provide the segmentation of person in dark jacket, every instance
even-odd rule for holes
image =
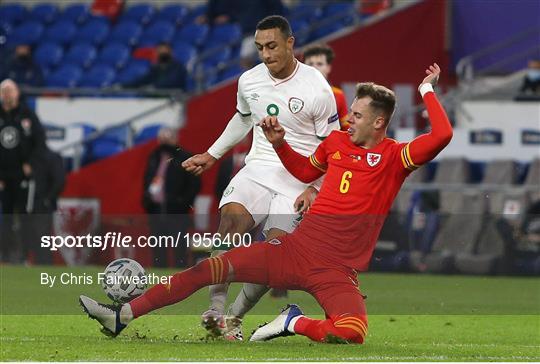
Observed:
[[[200,179],[187,172],[179,164],[192,155],[180,149],[177,144],[177,132],[170,128],[162,128],[158,134],[159,147],[151,153],[149,157],[144,177],[144,183],[143,206],[149,215],[150,233],[155,236],[171,235],[176,238],[178,232],[185,234],[190,225],[191,220],[189,214],[194,200],[200,189]],[[153,247],[155,266],[163,267],[167,266],[167,247]],[[175,266],[185,266],[187,247],[183,241],[175,250]]]
[[[35,264],[52,264],[52,254],[50,250],[46,248],[41,248],[40,243],[42,235],[52,235],[53,214],[57,209],[57,200],[63,190],[65,182],[65,172],[63,160],[61,155],[51,150],[45,144],[40,150],[36,157],[32,162],[32,179],[28,182],[27,211],[25,218],[27,222],[26,228],[22,230],[25,250],[24,255],[28,257],[28,253],[32,253]]]
[[[184,65],[174,59],[170,45],[166,43],[163,43],[158,45],[156,49],[157,57],[157,63],[152,66],[146,75],[132,83],[123,85],[129,87],[138,87],[149,86],[158,89],[185,89],[186,83],[187,72]]]
[[[44,85],[43,75],[40,67],[32,60],[32,51],[29,45],[22,44],[17,46],[13,56],[10,60],[6,62],[5,69],[5,73],[0,77],[5,78],[9,78],[21,85],[40,87]]]
[[[10,253],[14,251],[14,243],[17,237],[14,230],[14,214],[24,213],[26,200],[24,192],[21,187],[32,175],[32,161],[36,160],[39,152],[45,144],[45,137],[42,125],[35,113],[24,104],[20,102],[20,94],[18,86],[14,81],[8,79],[0,82],[0,186],[2,217],[0,246],[3,261],[7,260]]]

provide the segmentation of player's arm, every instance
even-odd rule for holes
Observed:
[[[248,104],[243,96],[243,78],[241,77],[238,84],[237,103],[237,111],[228,123],[225,129],[220,136],[205,153],[195,155],[182,163],[182,167],[187,171],[196,175],[199,175],[203,172],[208,169],[220,158],[243,139],[248,134],[252,127],[251,114]]]
[[[423,164],[430,161],[449,144],[453,135],[452,127],[444,109],[438,100],[433,88],[437,81],[440,73],[439,65],[435,64],[425,71],[428,75],[419,86],[419,90],[422,96],[427,109],[431,126],[431,132],[419,136],[404,146],[401,152],[401,157],[404,167],[410,170],[414,170]]]
[[[284,166],[295,178],[305,183],[310,183],[322,176],[326,171],[324,166],[317,167],[313,162],[314,156],[306,157],[293,150],[284,138],[285,132],[284,128],[280,125],[275,116],[267,116],[259,123],[266,137],[273,147]]]

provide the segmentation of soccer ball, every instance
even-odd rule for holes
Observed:
[[[120,304],[126,303],[139,296],[145,291],[147,284],[147,279],[144,268],[137,261],[127,258],[122,258],[113,261],[107,266],[103,275],[102,286],[108,297],[113,301]]]

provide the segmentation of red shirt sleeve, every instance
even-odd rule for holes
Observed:
[[[401,150],[401,160],[404,167],[410,170],[414,170],[423,164],[430,161],[447,146],[452,138],[453,134],[451,125],[444,109],[438,100],[434,92],[427,92],[424,96],[424,100],[431,124],[431,132],[419,136],[409,143],[405,144]]]
[[[332,87],[336,103],[338,115],[339,117],[341,130],[347,130],[350,124],[347,122],[348,110],[347,102],[344,94],[342,90],[336,87]]]
[[[289,144],[285,141],[284,144],[277,148],[274,148],[278,156],[287,170],[296,178],[302,182],[307,183],[311,183],[326,173],[326,162],[325,142],[328,138],[319,145],[314,154],[308,157],[303,156],[292,149]]]

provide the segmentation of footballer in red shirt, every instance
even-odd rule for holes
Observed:
[[[332,69],[332,64],[335,57],[334,51],[327,44],[316,44],[306,48],[304,51],[304,63],[315,68],[320,71],[327,80]],[[347,120],[348,116],[348,110],[347,103],[344,92],[339,88],[331,85],[335,100],[340,123],[340,129],[346,131],[349,129],[349,124]]]
[[[395,95],[390,89],[371,83],[359,83],[348,120],[351,125],[347,132],[333,131],[319,146],[313,155],[305,157],[292,149],[284,139],[285,132],[275,116],[268,116],[261,121],[260,125],[288,171],[301,181],[308,182],[326,174],[320,193],[294,232],[269,241],[233,249],[222,255],[206,259],[189,269],[175,274],[168,284],[155,285],[144,294],[121,307],[101,304],[86,296],[80,296],[80,303],[91,318],[98,320],[103,327],[103,332],[113,336],[118,335],[130,321],[154,310],[183,300],[205,285],[228,282],[247,282],[268,285],[272,287],[303,290],[313,295],[325,312],[326,320],[317,320],[306,317],[297,305],[288,305],[277,318],[255,330],[250,341],[265,341],[276,337],[299,334],[320,342],[344,342],[363,343],[367,333],[368,322],[364,299],[358,288],[357,271],[366,270],[386,215],[405,178],[415,169],[434,158],[452,139],[452,129],[445,112],[433,91],[441,69],[435,64],[426,69],[427,75],[419,87],[430,118],[432,130],[408,143],[400,143],[386,137],[386,130],[395,107]]]

